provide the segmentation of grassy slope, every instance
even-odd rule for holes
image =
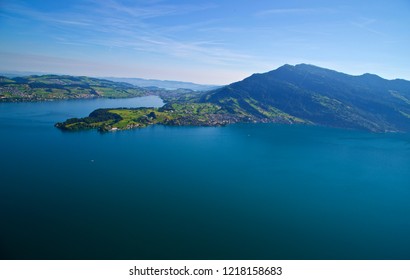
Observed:
[[[70,119],[62,123],[55,124],[56,126],[64,130],[79,130],[97,128],[101,131],[106,131],[120,129],[120,130],[138,127],[145,127],[154,124],[179,125],[222,125],[225,123],[216,121],[212,122],[212,116],[221,111],[221,107],[208,103],[187,103],[181,104],[173,103],[175,104],[165,106],[161,108],[139,108],[133,109],[129,108],[109,109],[99,109],[93,112],[88,117],[77,119],[79,118]]]

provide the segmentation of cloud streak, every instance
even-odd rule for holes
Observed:
[[[363,18],[359,21],[357,21],[351,22],[352,25],[368,32],[378,35],[384,36],[385,34],[371,27],[373,25],[377,22],[376,21],[375,19],[365,18]]]
[[[139,52],[171,56],[175,58],[189,60],[212,65],[237,65],[242,63],[246,60],[252,60],[252,55],[236,52],[226,47],[226,43],[220,41],[204,40],[189,40],[179,37],[177,33],[183,31],[194,31],[200,27],[204,29],[216,21],[211,19],[204,22],[196,22],[185,25],[170,25],[166,27],[152,23],[151,18],[163,18],[182,15],[215,8],[217,6],[208,4],[188,5],[167,5],[155,2],[143,5],[139,4],[127,5],[114,0],[106,1],[90,1],[89,4],[77,7],[76,12],[69,12],[49,13],[32,9],[19,5],[10,5],[4,8],[8,14],[19,15],[42,23],[50,28],[58,27],[61,31],[56,41],[61,44],[77,46],[86,45],[97,45],[106,47],[127,48]],[[79,32],[87,36],[78,36]]]
[[[125,15],[140,19],[145,19],[168,16],[173,16],[186,14],[208,9],[216,7],[215,5],[206,5],[202,4],[192,5],[173,5],[157,4],[146,6],[142,6],[137,4],[129,5],[125,5],[118,1],[110,0],[104,1],[92,1],[96,6],[100,8],[100,11],[110,14],[112,14],[113,11]]]
[[[261,17],[272,15],[282,15],[301,14],[324,13],[328,13],[333,12],[333,10],[328,8],[297,8],[277,9],[278,8],[274,9],[263,10],[256,13],[253,15]]]

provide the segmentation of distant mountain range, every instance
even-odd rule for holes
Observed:
[[[168,90],[187,89],[195,91],[205,91],[215,89],[221,87],[220,85],[206,85],[180,81],[162,80],[151,79],[133,78],[111,77],[94,77],[95,79],[104,80],[108,80],[116,82],[121,82],[126,83],[140,87],[152,89],[159,88]],[[41,72],[17,71],[10,71],[6,72],[0,72],[0,76],[10,78],[22,77],[33,76],[70,76],[68,75],[64,75],[50,74]]]
[[[295,66],[285,65],[275,70],[261,74],[255,74],[243,80],[204,94],[201,98],[201,102],[208,102],[219,105],[229,112],[234,114],[247,113],[258,119],[271,118],[279,114],[285,114],[310,123],[336,127],[362,129],[374,131],[410,131],[410,82],[405,80],[387,80],[372,74],[366,74],[359,76],[354,76],[306,64],[300,64]]]
[[[216,85],[207,85],[197,84],[189,82],[174,81],[164,80],[146,79],[136,78],[125,78],[107,77],[103,77],[105,79],[117,82],[124,82],[135,85],[140,87],[151,88],[153,87],[166,89],[168,90],[185,89],[189,89],[195,91],[206,91],[214,89],[221,87]]]

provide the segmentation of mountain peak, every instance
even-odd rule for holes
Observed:
[[[375,74],[367,73],[361,75],[359,76],[365,78],[370,79],[383,79],[383,78]]]
[[[324,69],[326,69],[312,64],[300,63],[301,64],[297,64],[293,67],[300,68],[313,68],[318,69],[316,68]]]
[[[343,74],[336,71],[328,69],[314,65],[310,64],[303,63],[294,65],[286,64],[270,72],[274,72],[278,70],[279,72],[286,71],[297,72],[305,74],[307,72],[313,74],[325,75],[335,73]]]

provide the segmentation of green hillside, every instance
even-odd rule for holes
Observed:
[[[111,98],[121,98],[143,96],[148,94],[147,90],[130,84],[81,76],[79,77],[64,75],[43,75],[39,76],[35,75],[33,76],[9,78],[4,77],[0,77],[0,101],[6,102],[27,101],[55,100],[62,99],[74,99],[102,97]]]

